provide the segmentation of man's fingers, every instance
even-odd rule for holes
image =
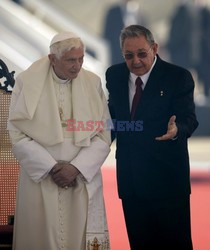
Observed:
[[[56,165],[55,163],[55,165],[50,172],[51,175],[52,173],[52,175],[57,173],[58,172],[64,167],[67,165],[68,167],[69,163],[70,162],[62,161],[58,161]]]
[[[61,167],[58,163],[51,169],[50,174],[52,175],[56,174],[59,170],[60,172]]]
[[[165,134],[165,135],[158,137],[155,138],[155,140],[166,140],[170,139],[171,136],[169,134]]]
[[[176,116],[174,115],[172,116],[171,116],[168,123],[169,125],[175,123],[176,119]]]
[[[177,131],[176,130],[176,125],[175,120],[176,122],[176,116],[174,115],[170,117],[168,124],[168,128],[167,133],[161,136],[155,138],[155,140],[168,140],[172,138],[176,135]]]

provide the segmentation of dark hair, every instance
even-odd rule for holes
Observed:
[[[149,44],[152,45],[156,42],[155,41],[153,35],[150,30],[144,27],[145,26],[137,25],[131,25],[126,27],[121,31],[120,38],[120,44],[121,48],[123,48],[124,42],[126,38],[135,37],[144,36]]]

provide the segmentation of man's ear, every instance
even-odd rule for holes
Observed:
[[[51,65],[54,65],[55,63],[55,59],[56,59],[54,54],[49,54],[48,57]]]
[[[157,54],[158,50],[158,44],[156,43],[154,43],[153,48],[154,53]]]

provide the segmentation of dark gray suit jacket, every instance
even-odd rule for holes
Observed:
[[[128,87],[129,71],[125,63],[115,65],[110,67],[106,72],[107,88],[109,92],[109,105],[111,116],[118,121],[127,121],[123,132],[122,125],[118,126],[118,131],[116,131],[117,147],[116,153],[117,167],[117,176],[119,196],[122,198],[130,196],[135,196],[154,199],[163,199],[173,197],[178,197],[190,194],[190,184],[189,161],[187,142],[187,138],[189,138],[198,125],[195,113],[195,107],[193,99],[194,83],[190,72],[182,68],[168,63],[164,61],[157,55],[157,61],[151,73],[145,88],[136,113],[136,120],[143,121],[143,130],[139,131],[131,130],[127,124],[131,122],[129,103],[129,92]],[[166,133],[169,119],[172,115],[176,115],[176,123],[178,127],[178,137],[176,140],[161,141],[156,141],[155,137],[160,136]]]

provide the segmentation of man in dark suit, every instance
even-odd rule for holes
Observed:
[[[115,134],[117,141],[116,157],[117,161],[117,176],[119,196],[122,200],[123,208],[130,245],[132,250],[152,250],[156,249],[167,250],[191,250],[192,246],[190,222],[190,179],[189,158],[187,144],[187,140],[191,135],[198,125],[195,114],[195,107],[193,98],[194,82],[189,71],[185,69],[168,63],[162,60],[157,53],[158,46],[149,30],[139,25],[132,25],[123,29],[121,33],[121,47],[125,62],[110,67],[106,73],[107,86],[109,93],[109,106],[115,128]],[[135,80],[139,76],[142,83],[141,90],[135,86]],[[135,111],[133,112],[134,100],[136,96],[141,97],[137,102]]]

